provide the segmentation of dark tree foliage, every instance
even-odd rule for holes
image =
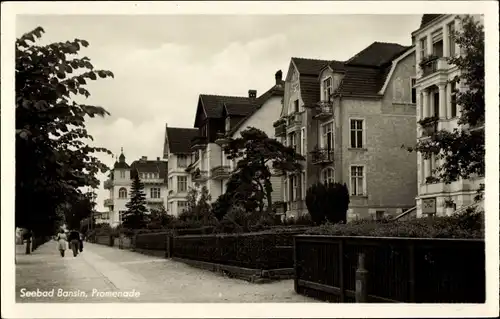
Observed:
[[[207,187],[204,185],[199,193],[195,188],[191,188],[188,192],[187,201],[187,208],[184,212],[179,215],[179,220],[186,223],[183,225],[191,225],[195,228],[197,227],[213,225],[215,222],[215,217],[212,213],[210,202],[211,198]]]
[[[311,186],[306,193],[306,205],[312,220],[316,224],[322,224],[326,222],[335,223],[346,223],[346,216],[348,208],[350,202],[348,190],[346,184],[334,183],[330,183],[326,185],[321,183],[318,183]]]
[[[65,220],[66,224],[69,229],[80,229],[81,225],[81,221],[87,218],[90,218],[95,206],[95,203],[93,199],[96,194],[92,192],[88,192],[81,195],[79,199],[67,206],[65,210]]]
[[[232,139],[225,148],[228,160],[234,159],[238,160],[236,167],[228,181],[226,193],[230,195],[233,200],[233,204],[244,207],[248,211],[256,212],[261,215],[272,215],[272,199],[271,195],[273,190],[271,182],[272,169],[284,172],[296,172],[302,169],[301,161],[305,160],[303,156],[295,152],[293,148],[285,146],[275,139],[268,137],[266,133],[256,128],[251,127],[241,132],[241,137]]]
[[[148,221],[147,228],[150,229],[159,229],[166,228],[172,224],[174,220],[174,217],[168,214],[163,204],[157,209],[151,209],[150,214],[149,223]]]
[[[484,62],[484,27],[470,16],[461,17],[462,30],[455,33],[455,40],[463,52],[459,57],[448,58],[448,63],[456,65],[460,71],[460,75],[453,79],[452,83],[465,85],[465,90],[453,92],[457,105],[460,109],[459,128],[452,131],[442,130],[436,131],[427,138],[419,140],[415,147],[406,147],[410,151],[416,151],[422,154],[425,159],[429,159],[433,153],[438,160],[444,160],[442,164],[437,166],[433,173],[433,177],[429,178],[427,182],[442,181],[448,184],[461,178],[466,179],[475,176],[484,176],[485,170],[485,133],[484,129],[485,117],[485,105],[484,82],[485,77]],[[424,126],[435,119],[425,118],[420,121],[420,125]]]
[[[232,202],[231,200],[232,198],[230,194],[225,193],[221,195],[217,198],[217,199],[212,205],[212,213],[219,221],[223,219],[223,218],[227,213],[231,207],[232,206]]]
[[[87,82],[101,78],[113,77],[112,72],[104,70],[95,70],[88,57],[77,57],[81,47],[87,47],[90,43],[80,39],[43,45],[36,44],[36,39],[41,37],[44,30],[39,27],[17,39],[15,45],[16,58],[15,66],[16,136],[16,181],[15,218],[16,226],[29,229],[40,235],[53,233],[63,217],[61,207],[80,200],[82,195],[80,188],[85,186],[98,187],[97,172],[105,172],[109,169],[92,154],[99,152],[112,153],[105,148],[88,146],[87,141],[93,139],[88,133],[85,125],[88,117],[110,115],[103,107],[76,103],[73,98],[80,96],[87,97],[91,95],[86,88]]]
[[[132,182],[130,194],[130,199],[126,206],[127,209],[123,216],[123,227],[130,229],[141,229],[146,227],[147,221],[147,215],[148,210],[146,206],[146,196],[144,192],[144,184],[140,180],[138,174],[135,174]]]

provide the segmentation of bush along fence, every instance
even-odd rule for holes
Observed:
[[[400,238],[331,236],[319,235],[301,235],[294,238],[295,278],[294,286],[297,293],[332,302],[406,302],[417,303],[485,303],[485,248],[484,241],[479,239]]]

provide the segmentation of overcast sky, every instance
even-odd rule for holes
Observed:
[[[90,15],[85,16],[51,15],[24,16],[18,15],[16,23],[16,37],[41,25],[46,31],[42,38],[42,43],[71,40],[77,38],[87,40],[91,46],[81,51],[82,56],[88,56],[96,68],[111,70],[116,79],[100,79],[88,86],[92,95],[86,103],[105,107],[112,115],[104,119],[92,119],[88,121],[88,128],[96,143],[119,154],[121,146],[129,163],[143,155],[151,158],[162,157],[165,125],[180,127],[193,127],[198,95],[204,93],[224,95],[247,95],[248,89],[255,89],[261,94],[273,85],[275,72],[280,69],[286,74],[291,57],[345,60],[375,41],[399,43],[403,45],[411,45],[411,32],[418,28],[422,15],[289,15],[267,16],[232,15],[218,16],[188,15],[126,16]],[[103,210],[103,201],[109,194],[101,187],[98,192],[98,209]],[[107,156],[99,156],[106,163],[111,166],[115,160]]]

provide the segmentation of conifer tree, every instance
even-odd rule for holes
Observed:
[[[123,227],[131,229],[138,229],[145,228],[147,223],[146,218],[147,209],[146,204],[146,196],[144,192],[144,184],[140,180],[138,174],[136,174],[133,179],[130,194],[130,201],[126,205],[127,210],[124,214],[123,219]]]

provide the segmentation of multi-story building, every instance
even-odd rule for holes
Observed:
[[[167,208],[168,212],[174,216],[178,216],[187,206],[187,198],[189,187],[192,183],[191,174],[185,171],[193,162],[197,160],[193,155],[191,147],[191,140],[198,135],[199,130],[194,128],[185,128],[169,127],[166,125],[165,141],[164,148],[164,159],[168,159],[168,171],[167,175],[168,181],[168,204]]]
[[[203,186],[208,188],[212,202],[226,191],[226,183],[232,170],[235,166],[236,161],[228,161],[224,149],[224,137],[236,137],[243,130],[250,126],[255,127],[262,130],[272,137],[274,135],[273,128],[273,121],[280,113],[283,95],[282,71],[278,71],[275,75],[275,84],[262,95],[258,96],[256,90],[250,90],[247,97],[224,96],[203,94],[199,96],[194,126],[198,129],[198,135],[192,139],[193,161],[188,170],[191,174],[192,185],[199,188]],[[276,179],[276,189],[281,185]]]
[[[424,127],[417,126],[417,138],[424,139],[437,130],[452,130],[458,127],[458,119],[460,115],[460,107],[454,101],[454,90],[465,90],[464,83],[456,85],[450,81],[460,73],[455,65],[449,65],[446,58],[460,55],[460,47],[454,42],[453,34],[461,28],[457,15],[443,14],[425,14],[422,18],[420,28],[412,33],[412,40],[416,49],[415,80],[415,86],[417,97],[417,120],[434,117],[435,121]],[[484,183],[484,178],[479,176],[468,179],[460,179],[450,184],[439,182],[432,178],[435,173],[434,169],[440,164],[434,156],[429,159],[425,159],[419,154],[417,162],[418,174],[417,216],[451,214],[455,209],[471,204],[481,183]],[[476,20],[481,21],[479,15]]]
[[[138,175],[141,181],[144,185],[144,190],[146,197],[146,204],[148,209],[159,209],[162,205],[166,207],[167,191],[167,172],[168,166],[166,161],[161,161],[159,157],[155,160],[149,160],[144,156],[128,165],[122,151],[111,172],[108,180],[104,181],[104,188],[109,190],[109,198],[104,200],[104,206],[108,207],[109,217],[109,225],[116,226],[122,222],[122,215],[127,210],[126,204],[130,199],[130,192],[133,178]]]
[[[276,135],[286,144],[293,147],[306,157],[303,172],[286,176],[283,180],[283,195],[288,209],[287,216],[295,217],[305,214],[307,210],[305,203],[306,189],[316,182],[337,182],[346,184],[350,193],[349,218],[379,218],[385,215],[395,215],[415,206],[416,182],[416,155],[402,149],[401,144],[414,144],[416,92],[412,89],[415,63],[414,48],[391,43],[375,42],[345,62],[292,58],[286,79],[284,101],[281,117],[275,124]]]

